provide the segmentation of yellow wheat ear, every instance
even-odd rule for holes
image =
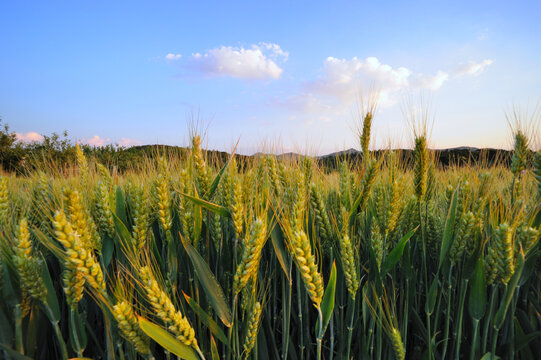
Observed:
[[[170,298],[157,281],[150,267],[148,266],[142,266],[137,269],[147,299],[154,310],[156,315],[164,322],[169,330],[183,343],[188,346],[191,346],[195,349],[199,349],[195,336],[195,332],[188,320],[180,311],[176,309]]]

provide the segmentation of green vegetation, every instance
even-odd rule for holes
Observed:
[[[361,122],[362,162],[342,157],[334,170],[314,157],[241,157],[233,155],[220,162],[201,149],[201,139],[195,134],[190,148],[180,153],[160,150],[120,172],[112,170],[119,160],[104,161],[98,149],[80,148],[54,136],[45,140],[51,144],[41,158],[63,166],[47,167],[38,161],[18,173],[5,173],[0,179],[0,354],[5,358],[63,359],[81,357],[97,359],[249,359],[462,359],[536,359],[541,350],[541,276],[540,265],[541,183],[541,154],[532,155],[531,142],[526,132],[515,132],[516,145],[509,166],[500,162],[471,162],[464,166],[440,167],[427,143],[426,125],[413,115],[415,148],[409,161],[398,150],[375,153],[367,151],[374,112],[367,112]],[[6,127],[2,135],[2,155],[17,148]],[[70,159],[53,157],[50,148],[57,148]],[[26,151],[42,146],[28,144]]]

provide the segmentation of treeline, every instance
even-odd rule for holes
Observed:
[[[67,130],[61,134],[43,135],[43,140],[27,143],[18,141],[15,132],[10,131],[9,126],[0,122],[0,165],[4,171],[24,174],[37,169],[41,169],[53,166],[57,169],[67,169],[76,163],[75,143],[69,140]],[[80,144],[86,156],[91,159],[119,172],[123,172],[159,155],[171,158],[185,159],[188,155],[189,149],[183,147],[163,145],[151,145],[135,146],[127,148],[111,144],[103,146],[93,146]],[[463,147],[452,149],[436,150],[432,151],[435,163],[441,167],[481,164],[487,166],[498,164],[509,166],[512,152],[498,149],[479,149]],[[323,169],[328,170],[336,169],[339,163],[344,160],[353,164],[362,162],[363,152],[351,149],[346,151],[319,157],[318,161]],[[229,153],[212,150],[206,152],[207,158],[210,162],[220,167],[228,160]],[[411,164],[413,160],[412,150],[398,150],[403,164]],[[253,156],[238,155],[241,164]],[[281,159],[300,156],[296,154],[278,155]],[[378,150],[373,152],[377,159],[385,150]]]

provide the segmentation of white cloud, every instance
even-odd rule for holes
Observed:
[[[168,53],[165,57],[166,60],[174,61],[175,60],[179,60],[182,56],[183,55],[179,54]]]
[[[36,132],[28,132],[23,134],[19,133],[15,133],[17,141],[23,142],[26,143],[36,142],[40,142],[43,140],[43,136],[39,134]]]
[[[468,75],[477,76],[483,72],[487,67],[494,63],[494,60],[488,59],[486,59],[479,63],[473,62],[472,61],[466,64],[463,64],[459,66],[455,69],[455,74],[458,76]]]
[[[108,138],[104,139],[97,135],[96,135],[91,138],[84,139],[80,142],[93,146],[95,146],[100,147],[105,145],[110,142],[110,138]]]
[[[185,67],[209,77],[230,76],[235,78],[250,79],[279,79],[283,71],[277,63],[278,60],[287,61],[288,53],[282,50],[278,44],[262,43],[258,45],[253,45],[249,48],[240,47],[223,46],[219,48],[211,49],[202,54],[198,53],[192,55]]]
[[[121,139],[118,143],[119,146],[124,147],[129,147],[139,145],[143,144],[142,143],[142,142],[138,140],[126,138],[121,138]]]
[[[437,90],[449,79],[449,75],[445,72],[440,70],[436,75],[432,76],[426,76],[422,74],[417,75],[415,79],[412,81],[412,85],[419,88],[426,89],[433,91]]]
[[[369,57],[363,60],[355,57],[350,60],[328,57],[324,62],[324,74],[319,80],[305,84],[308,92],[325,95],[340,99],[347,104],[351,104],[357,97],[361,86],[373,83],[379,92],[379,105],[384,106],[389,106],[396,103],[402,90],[409,88],[435,90],[439,89],[449,77],[446,72],[440,71],[435,76],[429,76],[414,72],[404,66],[396,67],[383,63],[375,57]]]

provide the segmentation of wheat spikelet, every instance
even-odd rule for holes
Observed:
[[[537,189],[538,197],[541,197],[541,151],[537,151],[534,156],[533,161],[533,171],[535,178],[537,182]]]
[[[113,180],[108,170],[103,164],[99,163],[97,165],[98,171],[100,175],[101,181],[105,184],[107,191],[111,191],[113,186]]]
[[[76,309],[78,304],[83,297],[85,281],[85,278],[83,272],[79,271],[78,268],[74,268],[69,262],[68,265],[64,271],[63,276],[63,286],[64,292],[66,296],[66,301],[68,305],[71,309]]]
[[[521,172],[525,170],[527,164],[528,152],[528,147],[529,141],[526,135],[520,130],[518,130],[515,135],[514,150],[511,165],[511,170],[515,177],[520,176]]]
[[[132,343],[138,352],[145,355],[150,353],[150,338],[140,329],[139,324],[131,304],[125,300],[121,300],[114,305],[112,312],[124,337],[131,343]]]
[[[8,187],[7,178],[3,176],[0,176],[0,231],[4,229],[8,226],[10,217],[9,210],[9,194]]]
[[[516,229],[515,235],[516,239],[515,243],[516,247],[515,251],[517,254],[520,253],[520,246],[526,255],[530,249],[532,249],[539,240],[539,230],[531,227],[525,226],[521,226]]]
[[[183,316],[181,312],[177,310],[168,296],[162,289],[157,281],[154,277],[149,267],[144,266],[139,268],[139,275],[148,300],[154,310],[156,315],[165,323],[170,331],[184,344],[198,349],[197,341],[195,338],[195,332],[187,319]]]
[[[179,196],[177,199],[177,212],[179,216],[181,224],[182,229],[182,233],[185,239],[188,243],[192,243],[193,225],[193,205],[187,198],[183,196]],[[190,179],[186,170],[183,169],[180,173],[179,190],[180,193],[188,194],[192,194]]]
[[[309,157],[304,157],[302,161],[302,169],[304,177],[305,184],[305,188],[308,188],[308,184],[312,183],[312,179],[314,174],[314,168],[313,159]]]
[[[60,243],[64,246],[66,257],[66,265],[69,269],[76,270],[82,273],[87,283],[98,292],[106,295],[106,285],[103,276],[102,270],[93,253],[87,248],[83,244],[78,234],[67,219],[63,212],[57,211],[54,217],[53,224],[56,237]]]
[[[303,229],[305,219],[306,197],[306,191],[304,187],[304,179],[303,175],[299,171],[298,175],[293,202],[292,216],[290,220],[292,229],[297,230]]]
[[[114,238],[115,232],[115,228],[113,215],[111,207],[109,200],[109,189],[105,182],[99,181],[97,185],[96,184],[95,194],[94,213],[98,228],[101,234],[107,235],[111,238]]]
[[[33,256],[32,245],[30,238],[30,233],[28,227],[28,222],[26,218],[22,218],[19,222],[17,229],[17,235],[15,241],[15,245],[13,249],[13,261],[20,279],[20,283],[22,292],[29,295],[33,298],[40,301],[44,301],[46,297],[47,291],[41,277],[41,260]]]
[[[233,287],[235,295],[245,287],[249,279],[257,274],[261,257],[261,253],[266,241],[266,224],[260,219],[256,219],[252,225],[248,236],[244,244],[244,248],[241,260],[237,268],[234,278]]]
[[[78,234],[83,245],[88,249],[92,249],[101,250],[101,239],[97,232],[97,228],[87,209],[83,207],[81,199],[77,190],[73,190],[66,188],[64,191],[64,195],[67,213],[73,230]]]
[[[312,209],[314,213],[314,221],[319,234],[322,239],[322,247],[326,253],[332,245],[332,229],[331,225],[321,191],[319,189],[314,183],[310,183],[310,202]]]
[[[245,339],[243,346],[245,357],[248,358],[255,344],[257,337],[260,319],[262,310],[260,302],[256,302],[254,305],[250,314],[247,331]]]
[[[428,155],[429,156],[427,147],[426,138],[425,136],[419,136],[415,138],[414,159],[415,163],[414,168],[414,184],[415,194],[417,197],[418,201],[422,201],[426,193],[427,189],[427,185],[428,159]]]
[[[292,249],[295,260],[302,279],[310,297],[316,306],[320,305],[323,295],[323,279],[317,268],[315,261],[315,257],[312,252],[310,242],[304,231],[300,230],[294,232],[291,241]]]
[[[449,256],[452,264],[454,265],[461,260],[462,256],[470,244],[470,240],[475,220],[474,214],[470,210],[460,218],[457,225],[455,238],[453,242],[449,251]]]
[[[374,187],[373,196],[373,204],[372,208],[374,212],[375,218],[383,234],[387,232],[387,216],[386,197],[383,185],[380,184]]]
[[[170,184],[167,167],[167,162],[165,158],[161,157],[159,160],[159,173],[155,181],[154,188],[154,192],[156,201],[157,215],[159,221],[160,227],[164,234],[168,242],[172,240],[172,236],[171,232],[172,222],[171,206],[172,202]]]
[[[350,182],[350,176],[348,164],[345,160],[341,162],[339,170],[339,187],[341,203],[346,209],[350,208],[350,199],[351,197],[349,180]]]
[[[369,154],[369,145],[371,132],[371,128],[373,116],[372,112],[368,111],[363,117],[362,130],[360,138],[361,149],[363,153],[363,159],[367,159]]]
[[[387,216],[386,237],[394,232],[398,223],[401,207],[401,200],[400,183],[398,179],[392,181],[390,188],[390,198],[387,210]]]
[[[502,284],[507,284],[514,272],[515,266],[514,251],[513,236],[513,232],[511,228],[508,224],[504,223],[494,229],[492,241],[489,245],[486,260],[487,283],[491,284],[497,281]]]
[[[390,329],[389,335],[394,353],[397,360],[404,360],[406,355],[400,332],[397,328],[393,327],[391,331]]]
[[[349,237],[347,233],[340,237],[340,251],[343,267],[346,284],[348,290],[352,299],[354,300],[356,296],[357,291],[360,284],[357,274],[357,270],[355,262],[354,248]]]
[[[203,198],[207,193],[210,186],[210,176],[209,171],[205,163],[203,156],[201,145],[201,139],[199,135],[195,135],[192,140],[192,160],[195,166],[199,195]]]
[[[244,227],[244,206],[242,192],[242,188],[241,183],[239,179],[235,177],[233,180],[233,195],[231,207],[231,211],[233,224],[236,238],[238,239],[242,236]]]
[[[142,185],[130,188],[129,193],[130,198],[133,209],[133,213],[132,217],[133,221],[132,236],[134,240],[136,248],[139,250],[143,249],[146,243],[148,229],[150,222],[150,202],[147,193]]]
[[[245,313],[250,307],[252,303],[252,301],[256,293],[255,278],[256,277],[251,277],[248,281],[246,285],[242,289],[240,293],[241,297],[241,304],[240,302],[242,312]]]
[[[380,229],[377,223],[373,222],[372,224],[370,241],[370,245],[373,252],[374,253],[378,268],[380,267],[383,259],[384,253],[384,243],[383,238],[381,234]]]
[[[431,257],[436,258],[440,251],[441,240],[443,231],[441,222],[435,210],[433,205],[429,205],[428,211],[427,226],[426,236],[427,238],[427,246]]]
[[[266,160],[266,163],[268,171],[270,181],[273,189],[276,196],[280,196],[280,195],[282,191],[282,184],[280,180],[280,175],[279,177],[276,162],[276,160],[274,156],[267,156],[265,160]]]
[[[365,207],[371,192],[372,187],[374,183],[377,167],[377,163],[373,158],[366,163],[365,171],[361,180],[360,189],[361,187],[361,199],[359,205],[358,211],[361,211]]]
[[[89,168],[87,160],[81,148],[77,142],[76,145],[76,157],[80,175],[80,180],[82,184],[87,184],[89,180]]]

